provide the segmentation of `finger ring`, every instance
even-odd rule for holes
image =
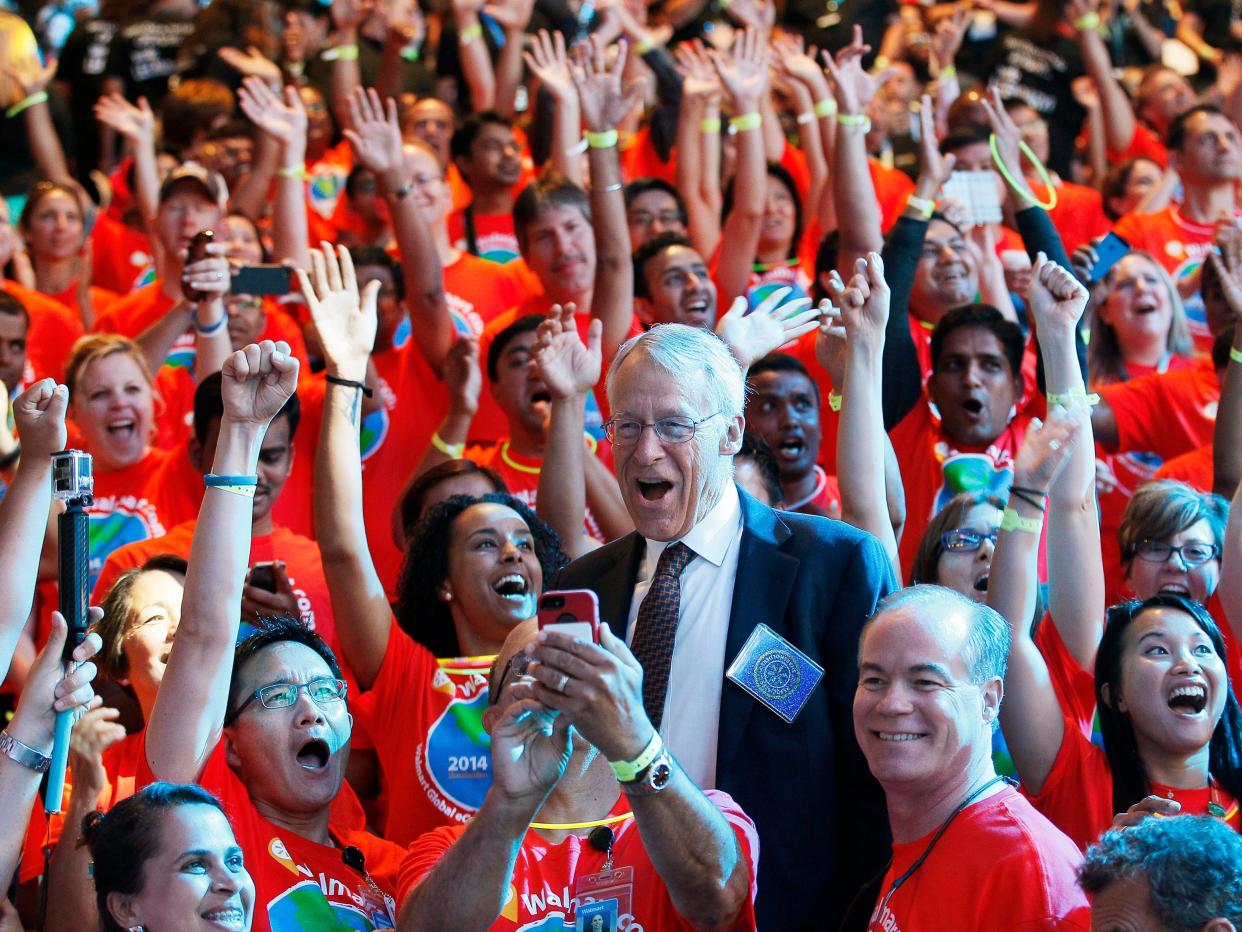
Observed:
[[[569,681],[570,677],[562,672],[560,681],[556,689],[556,691],[563,693]]]
[[[1060,441],[1055,439],[1049,442],[1049,447],[1052,451],[1056,451],[1060,449],[1061,445]]]

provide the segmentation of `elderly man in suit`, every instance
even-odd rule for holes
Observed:
[[[697,785],[729,792],[755,820],[760,835],[759,929],[834,928],[858,888],[884,867],[890,849],[884,799],[856,745],[851,720],[859,633],[880,598],[894,587],[889,561],[877,540],[845,524],[818,517],[774,511],[741,492],[732,480],[732,462],[744,432],[744,374],[724,343],[706,330],[668,323],[622,345],[608,374],[607,391],[613,417],[606,426],[613,445],[616,474],[636,532],[581,558],[561,572],[556,588],[592,588],[599,597],[602,619],[629,644],[643,666],[644,707],[666,746]]]

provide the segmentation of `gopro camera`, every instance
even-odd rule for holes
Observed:
[[[72,449],[52,454],[52,490],[54,498],[65,502],[78,501],[85,505],[90,505],[93,494],[93,468],[91,455],[83,451]]]

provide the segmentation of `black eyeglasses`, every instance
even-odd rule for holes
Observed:
[[[303,689],[319,707],[345,699],[347,692],[347,683],[343,680],[330,677],[317,677],[303,684],[285,683],[275,683],[258,688],[231,714],[226,719],[224,724],[228,724],[237,719],[247,707],[257,700],[265,709],[278,709],[290,707],[296,703],[298,694]]]
[[[498,701],[505,684],[507,678],[512,670],[515,680],[525,675],[531,658],[523,652],[519,651],[511,656],[503,668],[493,690],[489,690],[488,704],[493,707]]]
[[[646,423],[628,419],[611,418],[602,425],[608,440],[614,445],[626,445],[636,443],[645,428],[651,427],[660,441],[671,444],[684,444],[692,439],[700,425],[722,413],[716,412],[697,421],[687,416],[672,416],[659,419],[653,423]]]
[[[1178,554],[1183,564],[1188,568],[1200,565],[1219,556],[1221,550],[1217,544],[1200,541],[1191,541],[1180,546],[1171,545],[1166,542],[1148,539],[1142,542],[1135,551],[1135,555],[1146,562],[1158,564],[1168,562],[1174,553]]]
[[[961,553],[977,551],[982,545],[984,541],[988,540],[995,544],[999,531],[982,532],[965,528],[958,528],[943,532],[941,536],[941,546],[947,552]]]

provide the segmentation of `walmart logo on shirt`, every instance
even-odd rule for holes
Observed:
[[[319,884],[308,879],[286,890],[268,904],[268,916],[271,932],[366,932],[394,928],[391,918],[387,914],[376,911],[369,913],[351,903],[329,902]],[[334,878],[327,883],[340,887],[340,891],[348,895],[349,891]]]

